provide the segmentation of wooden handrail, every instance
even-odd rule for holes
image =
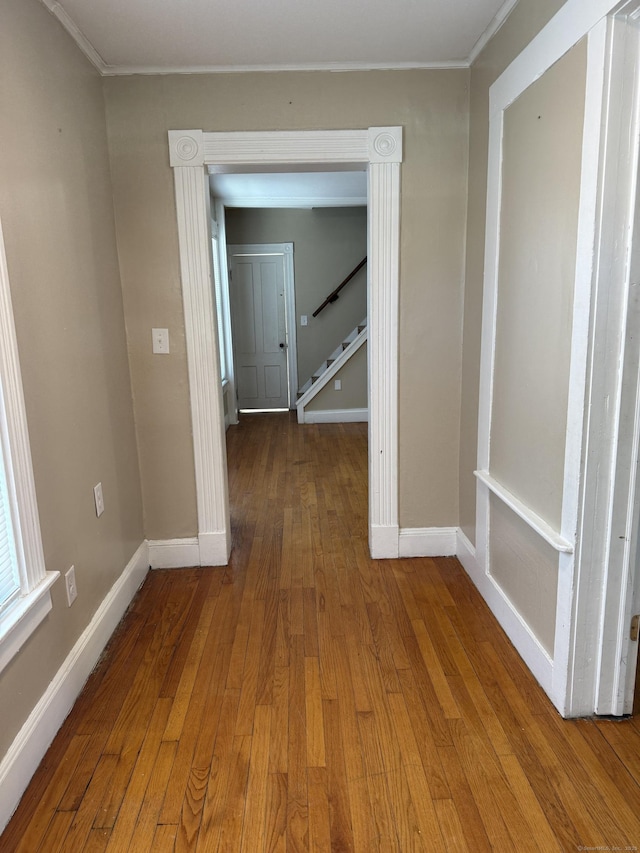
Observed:
[[[367,257],[365,257],[352,271],[335,289],[313,313],[312,317],[316,317],[327,305],[336,301],[339,297],[339,293],[344,286],[348,283],[367,262]]]

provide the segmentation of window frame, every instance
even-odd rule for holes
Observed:
[[[0,613],[0,673],[4,669],[52,608],[51,589],[60,572],[48,572],[46,568],[40,528],[24,398],[2,225],[0,220],[0,432],[8,497],[8,509],[10,526],[13,532],[21,594]]]

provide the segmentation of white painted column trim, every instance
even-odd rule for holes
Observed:
[[[182,286],[189,377],[197,500],[200,565],[225,565],[228,561],[231,545],[224,418],[215,314],[212,287],[209,193],[205,180],[201,131],[170,133],[171,164],[174,169]]]
[[[585,440],[591,443],[593,434],[606,436],[605,451],[598,460],[600,470],[591,463],[587,468],[587,487],[600,498],[601,490],[606,494],[606,506],[593,500],[596,510],[606,510],[585,524],[586,544],[596,543],[596,564],[605,567],[599,587],[603,592],[600,608],[590,615],[598,628],[596,652],[598,663],[595,682],[595,713],[620,715],[632,712],[638,644],[630,641],[629,633],[633,603],[633,585],[640,585],[637,565],[639,492],[637,478],[638,456],[640,448],[640,391],[638,367],[640,362],[640,303],[632,273],[632,250],[639,255],[640,228],[635,219],[637,202],[640,117],[640,32],[637,19],[640,5],[637,1],[627,5],[625,14],[614,17],[608,25],[605,97],[600,119],[603,128],[601,173],[605,175],[599,199],[597,222],[599,251],[595,263],[594,289],[599,295],[596,333],[606,322],[609,326],[593,353],[593,391],[589,409],[604,416],[592,423],[592,433]],[[579,649],[585,642],[584,631],[575,640]],[[606,478],[601,471],[606,463]]]
[[[228,262],[226,248],[227,243],[226,232],[226,220],[224,204],[216,199],[214,205],[215,220],[218,228],[218,236],[216,248],[218,252],[219,268],[221,279],[221,284],[223,308],[223,321],[225,341],[225,352],[227,389],[223,387],[223,391],[226,395],[227,407],[227,422],[225,426],[238,424],[238,412],[237,405],[235,367],[232,340],[231,316]]]
[[[373,131],[369,174],[370,216],[368,255],[369,288],[368,293],[369,422],[369,543],[372,558],[397,558],[399,554],[398,480],[398,331],[399,313],[398,284],[400,221],[400,162],[384,162],[375,146],[392,147],[394,141],[382,132],[377,135]]]

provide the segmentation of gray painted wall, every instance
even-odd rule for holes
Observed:
[[[367,254],[367,209],[343,207],[306,210],[272,209],[226,209],[227,244],[272,243],[293,242],[294,252],[297,352],[299,386],[303,385],[328,356],[366,315],[366,268],[362,269],[341,292],[338,301],[328,306],[315,319],[311,314]],[[308,318],[308,326],[300,326],[300,317],[304,313]]]

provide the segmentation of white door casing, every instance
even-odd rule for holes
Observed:
[[[297,374],[293,243],[277,244],[228,245],[227,251],[230,273],[231,319],[238,407],[250,409],[290,408],[295,405],[297,386]],[[251,317],[244,316],[244,310],[251,307]],[[245,382],[249,373],[249,388]]]
[[[234,371],[228,270],[225,206],[219,199],[212,198],[211,202],[213,210],[213,226],[216,232],[216,237],[213,248],[215,253],[213,275],[219,277],[214,286],[219,287],[222,305],[222,317],[218,317],[218,330],[222,327],[223,333],[226,372],[224,390],[226,407],[225,426],[238,424],[238,414],[235,388],[236,382]]]
[[[638,157],[638,32],[632,17],[637,13],[638,1],[614,4],[607,0],[568,0],[559,12],[495,83],[490,92],[490,131],[477,479],[477,562],[471,569],[473,579],[533,673],[564,716],[623,713],[628,709],[630,664],[638,649],[628,647],[628,623],[637,534],[634,521],[638,495],[634,477],[640,432],[637,413],[634,428],[620,429],[626,415],[640,411],[636,358],[624,348],[633,327],[633,300],[629,300],[629,265]],[[570,353],[567,390],[567,415],[559,524],[551,523],[526,500],[505,486],[491,464],[497,448],[492,434],[501,258],[501,220],[506,112],[527,89],[587,35],[586,86]],[[499,506],[521,519],[531,533],[556,553],[557,591],[553,648],[548,651],[518,607],[492,575],[492,521]],[[616,19],[605,18],[614,10]]]
[[[640,124],[640,3],[629,3],[609,22],[608,39],[610,57],[605,74],[606,155],[604,159],[605,179],[600,196],[594,296],[598,296],[596,319],[602,326],[608,320],[608,327],[600,338],[594,365],[594,389],[588,407],[612,418],[609,458],[609,492],[606,509],[595,522],[605,535],[594,539],[601,551],[595,555],[606,567],[600,614],[600,640],[598,648],[598,668],[595,675],[596,713],[618,715],[632,713],[638,643],[629,641],[632,615],[640,612],[640,575],[638,571],[638,530],[640,507],[640,484],[637,477],[640,452],[640,296],[637,291],[640,272],[640,203],[638,179]],[[593,426],[597,434],[603,427],[596,417]],[[601,491],[601,478],[594,476],[595,483]],[[595,524],[589,518],[587,531]],[[602,353],[611,353],[603,360]]]
[[[212,298],[209,199],[205,168],[322,167],[330,168],[367,165],[369,179],[368,290],[369,344],[369,547],[373,558],[395,558],[399,549],[398,508],[398,316],[400,215],[400,166],[402,159],[402,127],[374,127],[366,129],[329,131],[279,131],[206,133],[201,130],[169,130],[170,164],[174,172],[193,433],[198,515],[198,535],[201,565],[226,563],[231,549],[223,409],[217,361],[215,309]]]

